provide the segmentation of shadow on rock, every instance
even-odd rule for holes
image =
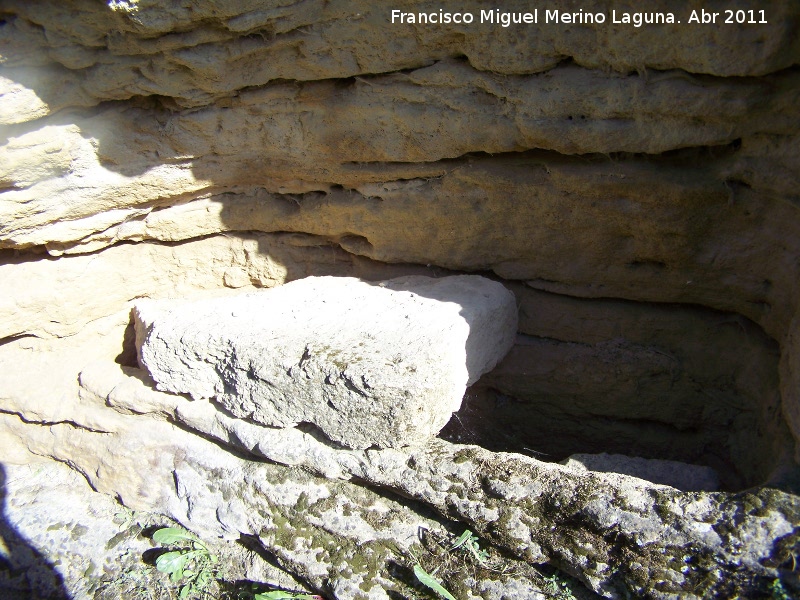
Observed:
[[[3,545],[0,549],[0,600],[37,600],[41,599],[58,600],[68,600],[70,597],[64,585],[63,578],[45,556],[32,545],[15,529],[6,516],[6,471],[0,463],[0,541]]]

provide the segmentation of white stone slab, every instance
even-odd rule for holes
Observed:
[[[441,278],[406,277],[375,284],[352,278],[312,277],[246,295],[188,302],[179,300],[139,301],[134,309],[139,359],[162,391],[190,394],[193,398],[214,398],[235,416],[271,426],[286,427],[306,422],[314,424],[332,440],[351,448],[416,446],[436,435],[460,406],[466,387],[496,365],[513,345],[517,326],[516,298],[501,284],[482,277],[465,275]]]

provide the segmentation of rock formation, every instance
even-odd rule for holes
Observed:
[[[705,6],[720,13],[717,23],[690,23],[691,10],[660,0],[647,10],[673,13],[680,23],[638,26],[611,22],[630,7],[618,1],[587,3],[581,12],[607,15],[604,23],[546,19],[544,6],[535,25],[479,22],[483,4],[467,0],[458,9],[476,15],[474,24],[392,24],[390,2],[198,2],[6,0],[0,7],[0,376],[0,459],[11,474],[64,462],[107,499],[172,518],[203,536],[256,539],[283,567],[328,598],[414,597],[414,560],[424,563],[466,529],[476,534],[492,569],[458,555],[470,572],[439,571],[457,598],[547,597],[547,568],[575,576],[585,597],[768,597],[778,585],[797,594],[800,438],[800,45],[800,8],[790,0],[772,2],[753,24],[724,24],[726,5]],[[340,448],[308,424],[256,423],[222,402],[161,392],[137,362],[133,308],[152,302],[236,302],[234,297],[309,277],[355,277],[372,283],[408,276],[437,278],[480,274],[513,293],[520,321],[509,355],[467,389],[460,408],[434,441],[412,448]],[[717,476],[722,492],[683,491],[644,479],[643,460],[691,464],[682,472]],[[39,544],[75,555],[72,546],[8,501],[6,520]],[[64,587],[79,597],[102,586],[78,581],[76,558],[61,573]],[[414,0],[403,11],[426,12],[445,8]],[[514,0],[501,10],[530,12],[531,4]],[[626,455],[610,467],[596,462],[601,454]],[[571,455],[596,455],[579,468]]]
[[[513,345],[517,328],[515,297],[500,284],[477,276],[456,276],[439,279],[416,277],[398,278],[373,285],[350,278],[307,278],[274,289],[238,297],[189,302],[161,301],[138,302],[134,311],[139,361],[162,391],[190,394],[194,399],[213,398],[236,417],[275,427],[294,427],[303,422],[315,425],[332,441],[352,448],[397,447],[425,444],[441,430],[459,408],[466,389],[499,362]]]

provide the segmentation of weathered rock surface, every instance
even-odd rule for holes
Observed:
[[[190,302],[160,301],[138,302],[134,311],[139,360],[164,392],[188,393],[195,398],[214,398],[235,416],[264,424],[282,427],[312,422],[332,440],[352,448],[417,446],[437,434],[459,407],[466,387],[495,366],[513,345],[517,328],[515,297],[499,283],[477,276],[458,276],[439,279],[415,277],[395,279],[375,285],[350,278],[306,278],[274,289],[231,298]]]
[[[487,572],[460,553],[456,559],[475,571],[439,570],[459,598],[538,597],[549,590],[530,562],[548,561],[608,597],[760,597],[780,582],[796,596],[797,496],[772,489],[800,490],[800,337],[797,320],[800,303],[800,84],[800,4],[779,0],[764,7],[767,24],[689,24],[687,11],[666,0],[648,4],[648,11],[675,11],[681,23],[640,27],[611,24],[611,11],[631,11],[629,2],[588,3],[581,10],[606,14],[606,24],[398,26],[387,2],[192,2],[7,1],[0,8],[0,360],[0,454],[7,461],[29,462],[28,449],[80,469],[102,493],[172,516],[206,536],[256,535],[287,568],[330,598],[411,597],[407,568],[469,527],[502,569]],[[506,359],[476,384],[441,435],[509,453],[438,441],[413,451],[336,449],[310,426],[274,428],[237,418],[214,402],[159,392],[136,364],[130,309],[140,299],[219,297],[315,275],[353,276],[376,281],[409,274],[438,276],[489,271],[517,296],[521,334]],[[723,489],[749,492],[688,493],[619,475],[574,470],[518,456],[518,452],[559,460],[576,453],[613,453],[702,464],[718,471]],[[433,5],[409,0],[402,10],[437,10]],[[531,11],[530,3],[513,0],[501,10]],[[429,529],[429,548],[411,533],[419,526]],[[468,0],[459,9],[477,14],[486,7]],[[712,0],[703,9],[722,13],[731,7]]]
[[[279,155],[260,172],[253,161],[263,159],[263,150],[255,157],[209,155],[208,170],[197,162],[179,167],[143,165],[144,176],[120,176],[108,165],[66,176],[74,180],[49,179],[32,187],[2,193],[6,246],[21,248],[42,245],[57,253],[81,243],[80,251],[98,250],[120,241],[150,240],[175,242],[231,231],[299,232],[325,236],[350,253],[389,263],[433,264],[451,269],[490,270],[507,279],[532,281],[533,286],[570,295],[698,304],[745,315],[779,340],[798,297],[798,275],[793,259],[799,252],[794,206],[771,191],[736,184],[752,166],[745,162],[739,170],[730,158],[707,159],[699,166],[696,151],[666,159],[634,158],[617,162],[601,156],[575,158],[536,152],[387,167],[346,164],[341,177],[326,166],[321,180],[298,182],[301,172],[308,176],[313,166],[300,168],[285,188],[281,181],[290,172]],[[235,189],[210,195],[207,182],[213,173],[214,186],[229,186]],[[145,146],[125,150],[124,157],[146,153]],[[235,152],[243,141],[235,135],[229,152]],[[252,141],[255,148],[269,145],[269,139]],[[174,178],[188,176],[186,186]],[[186,195],[203,198],[186,203]],[[215,141],[220,137],[215,130],[208,133]],[[129,127],[126,116],[118,128]]]
[[[6,568],[0,569],[0,598],[11,600],[28,598],[117,600],[121,598],[147,597],[148,585],[153,597],[174,593],[165,577],[143,561],[143,553],[153,553],[154,542],[143,535],[144,529],[174,525],[159,514],[136,513],[127,509],[110,496],[93,492],[83,476],[67,466],[53,461],[34,461],[24,465],[3,464],[0,469],[0,537],[4,543],[0,556]],[[271,581],[295,588],[292,579],[256,555],[235,544],[206,539],[213,552],[220,558],[228,580],[247,578],[254,581]]]
[[[692,465],[675,461],[659,460],[604,453],[602,454],[577,454],[570,457],[564,463],[567,467],[607,473],[616,473],[638,478],[654,483],[669,486],[684,491],[700,491],[713,492],[719,490],[719,478],[716,472],[711,468],[698,465]]]
[[[325,460],[340,466],[341,475],[413,498],[448,518],[459,520],[497,546],[530,563],[550,561],[609,598],[632,593],[644,598],[668,598],[679,592],[694,597],[755,595],[779,576],[778,566],[789,564],[800,524],[800,504],[795,496],[768,489],[738,494],[686,493],[622,475],[577,470],[516,455],[492,453],[477,447],[436,442],[410,453],[390,449],[358,451],[335,448],[297,429],[274,430],[235,419],[209,404],[150,390],[150,409],[183,423],[228,424],[230,428],[203,431],[243,450],[256,438],[237,434],[260,428],[259,454],[276,460],[293,445],[305,455],[299,464],[318,473]],[[178,494],[167,504],[170,516],[209,535],[216,531],[232,537],[239,532],[254,532],[284,563],[320,589],[329,577],[336,598],[351,598],[357,585],[377,599],[397,584],[381,570],[390,559],[405,561],[414,547],[418,526],[432,527],[403,510],[396,513],[375,506],[362,487],[309,479],[298,471],[282,472],[279,467],[237,458],[220,447],[162,422],[150,420],[147,430],[133,435],[133,439],[147,438],[147,451],[136,456],[125,451],[125,441],[147,416],[120,416],[127,424],[111,435],[63,425],[31,432],[25,442],[33,452],[65,452],[98,490],[113,490],[128,482],[120,494],[128,505],[143,509]],[[140,378],[123,385],[125,377],[107,377],[104,384],[96,373],[86,385],[97,395],[104,386],[112,404],[141,403],[123,390],[145,385]],[[381,514],[380,524],[393,523],[391,533],[360,512],[359,505]],[[15,433],[29,428],[14,417],[5,417],[6,428]],[[353,519],[373,523],[373,532],[366,535]],[[387,548],[380,540],[393,540]],[[142,463],[153,465],[143,472]]]
[[[376,598],[413,597],[412,581],[405,572],[417,560],[437,566],[437,558],[421,543],[428,535],[451,545],[461,530],[453,530],[452,523],[419,505],[346,482],[321,479],[305,471],[232,458],[227,451],[164,423],[154,423],[150,460],[158,456],[174,463],[174,471],[137,469],[144,478],[136,483],[143,496],[130,489],[122,493],[127,504],[143,510],[155,506],[164,511],[158,492],[181,498],[166,511],[197,531],[221,555],[227,578],[247,577],[253,580],[287,585],[287,576],[220,543],[219,537],[236,540],[242,532],[251,540],[258,540],[278,562],[330,598]],[[9,469],[16,476],[8,496],[16,504],[5,511],[8,522],[18,534],[27,536],[26,548],[41,549],[49,563],[49,576],[62,577],[65,588],[80,598],[117,599],[125,586],[115,585],[121,570],[123,581],[140,578],[155,570],[141,563],[140,552],[149,548],[151,543],[135,536],[136,523],[120,524],[119,511],[135,517],[108,497],[95,494],[72,472],[69,486],[64,486],[64,466],[43,464],[34,475],[24,466]],[[525,597],[544,599],[546,586],[541,570],[520,560],[502,558],[498,550],[485,544],[493,567],[503,561],[504,569],[493,572],[470,562],[468,552],[454,554],[454,564],[439,573],[453,578],[451,588],[469,598],[491,598],[520,593]],[[114,454],[132,464],[124,470],[130,472],[138,458],[132,453],[119,453],[113,448],[133,432],[112,436],[75,432],[88,453],[76,458],[72,467],[87,471],[91,483],[107,492],[121,481],[113,469],[98,469],[89,453]],[[51,513],[53,527],[47,532],[35,526],[47,518],[47,501],[60,494],[80,502],[85,512]],[[77,546],[82,535],[105,550],[90,556],[68,551]],[[587,599],[597,597],[576,584],[576,598]],[[47,442],[47,434],[27,440],[32,447]],[[108,570],[88,571],[89,564],[100,565],[104,560],[110,564]],[[58,438],[63,433],[58,425],[51,433]],[[471,570],[468,576],[463,572],[466,564]],[[128,424],[138,428],[140,419]]]
[[[689,72],[726,76],[761,75],[793,66],[800,51],[793,29],[799,20],[796,8],[791,2],[771,3],[767,25],[744,27],[689,24],[689,11],[679,11],[680,24],[662,26],[656,34],[644,27],[587,24],[575,27],[542,24],[508,29],[486,25],[399,26],[391,23],[391,10],[398,7],[390,2],[353,2],[344,9],[316,1],[289,6],[274,2],[266,6],[248,1],[230,2],[223,8],[209,1],[195,3],[191,9],[168,7],[156,2],[118,3],[107,6],[76,0],[67,4],[51,1],[32,6],[19,1],[4,4],[12,13],[1,39],[8,83],[3,100],[10,108],[3,122],[24,122],[70,106],[90,106],[109,99],[119,100],[159,94],[186,108],[234,96],[237,91],[279,80],[305,80],[345,78],[426,66],[446,58],[464,57],[478,70],[509,74],[534,73],[549,70],[566,59],[596,70],[682,69]],[[585,8],[606,13],[627,11],[631,8],[620,1]],[[478,16],[486,6],[474,0],[467,0],[458,9]],[[651,11],[675,11],[675,4],[663,0],[647,5]],[[505,4],[503,10],[528,12],[531,5],[518,1]],[[409,2],[403,9],[412,11],[436,9],[422,2]],[[69,11],[80,11],[81,19],[76,22]]]
[[[270,287],[311,275],[353,276],[374,280],[410,275],[435,275],[443,271],[420,265],[393,265],[380,263],[348,253],[326,238],[300,234],[238,234],[206,237],[169,245],[147,243],[134,245],[120,244],[101,253],[42,260],[5,254],[0,265],[0,277],[4,284],[4,293],[0,298],[0,339],[24,336],[43,338],[74,336],[92,322],[131,307],[136,298],[198,297],[206,294],[223,295],[232,291]],[[94,293],[102,280],[104,294]]]

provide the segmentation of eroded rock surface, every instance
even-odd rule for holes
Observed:
[[[514,342],[517,328],[515,297],[500,284],[479,276],[458,276],[439,279],[412,277],[372,284],[349,278],[307,278],[270,290],[238,297],[190,302],[161,301],[137,303],[135,310],[138,356],[161,390],[189,394],[195,398],[213,398],[236,416],[274,427],[312,422],[332,440],[352,448],[417,446],[438,433],[459,407],[466,388],[501,360]]]
[[[763,25],[692,24],[674,2],[652,2],[646,10],[681,12],[675,25],[551,24],[538,26],[392,25],[387,2],[192,2],[7,1],[0,8],[0,360],[0,460],[26,463],[29,450],[73,466],[103,494],[171,516],[207,536],[255,535],[291,571],[330,598],[413,596],[407,577],[412,555],[427,556],[410,531],[423,526],[445,545],[468,527],[509,571],[440,572],[459,598],[553,596],[531,563],[547,562],[608,597],[755,597],[772,594],[777,582],[797,595],[797,496],[782,490],[799,490],[800,391],[800,212],[799,4],[789,0],[771,2]],[[508,357],[474,386],[442,435],[507,453],[439,440],[411,451],[334,448],[309,427],[271,427],[237,418],[217,403],[159,392],[136,363],[130,310],[141,299],[224,297],[309,276],[353,276],[376,282],[407,274],[433,276],[488,272],[516,295],[520,332]],[[719,472],[724,492],[688,493],[627,477],[542,463],[520,453],[557,461],[577,453],[603,452],[695,463]],[[629,11],[628,4],[589,2],[583,12]],[[502,10],[528,11],[531,3],[513,1]],[[485,6],[469,0],[460,9],[478,14]],[[430,5],[410,0],[403,10],[430,10]]]
[[[571,456],[564,464],[569,467],[584,470],[621,474],[639,478],[653,483],[665,485],[684,491],[706,491],[711,492],[718,491],[720,484],[718,475],[712,468],[671,461],[602,453],[604,454],[579,454]]]
[[[153,390],[141,373],[135,378],[99,364],[81,379],[87,393],[123,410],[133,405],[150,413],[147,456],[126,458],[121,443],[145,416],[126,416],[114,434],[105,435],[60,427],[29,439],[29,448],[40,452],[52,445],[51,436],[70,441],[76,465],[98,489],[114,489],[137,472],[140,479],[124,493],[125,502],[142,509],[176,493],[168,514],[206,533],[254,532],[293,570],[318,587],[331,576],[337,597],[347,598],[363,583],[377,599],[397,584],[382,570],[391,559],[407,560],[406,548],[417,553],[416,528],[433,526],[401,512],[381,513],[380,528],[356,506],[382,511],[371,504],[363,505],[364,489],[334,481],[349,478],[412,499],[449,519],[454,519],[525,562],[555,564],[607,598],[622,598],[632,592],[643,598],[669,598],[685,592],[698,597],[752,596],[766,589],[790,563],[800,524],[798,497],[767,488],[739,494],[686,492],[619,474],[580,470],[516,455],[489,452],[481,448],[437,441],[414,451],[339,449],[299,429],[271,429],[230,417],[211,404]],[[328,475],[327,482],[233,456],[221,447],[151,418],[162,416],[247,452]],[[122,466],[142,459],[154,461],[162,475],[149,478],[132,464],[123,471],[100,467],[105,463]],[[376,530],[366,536],[352,520],[365,519]],[[365,559],[369,568],[353,571]],[[12,431],[22,426],[5,419]],[[391,535],[383,527],[394,522]]]
[[[172,522],[161,514],[134,512],[119,504],[113,497],[93,491],[83,476],[65,464],[35,458],[26,465],[3,464],[0,468],[0,481],[3,491],[0,504],[0,536],[3,546],[0,556],[4,566],[0,571],[0,597],[9,600],[25,598],[48,598],[52,600],[118,600],[122,598],[170,596],[177,591],[155,568],[141,560],[144,553],[152,554],[158,545],[149,538],[148,532],[157,527],[174,526]],[[298,586],[290,577],[236,543],[206,538],[205,542],[218,557],[229,581],[244,577],[254,581],[274,581],[290,588]]]

